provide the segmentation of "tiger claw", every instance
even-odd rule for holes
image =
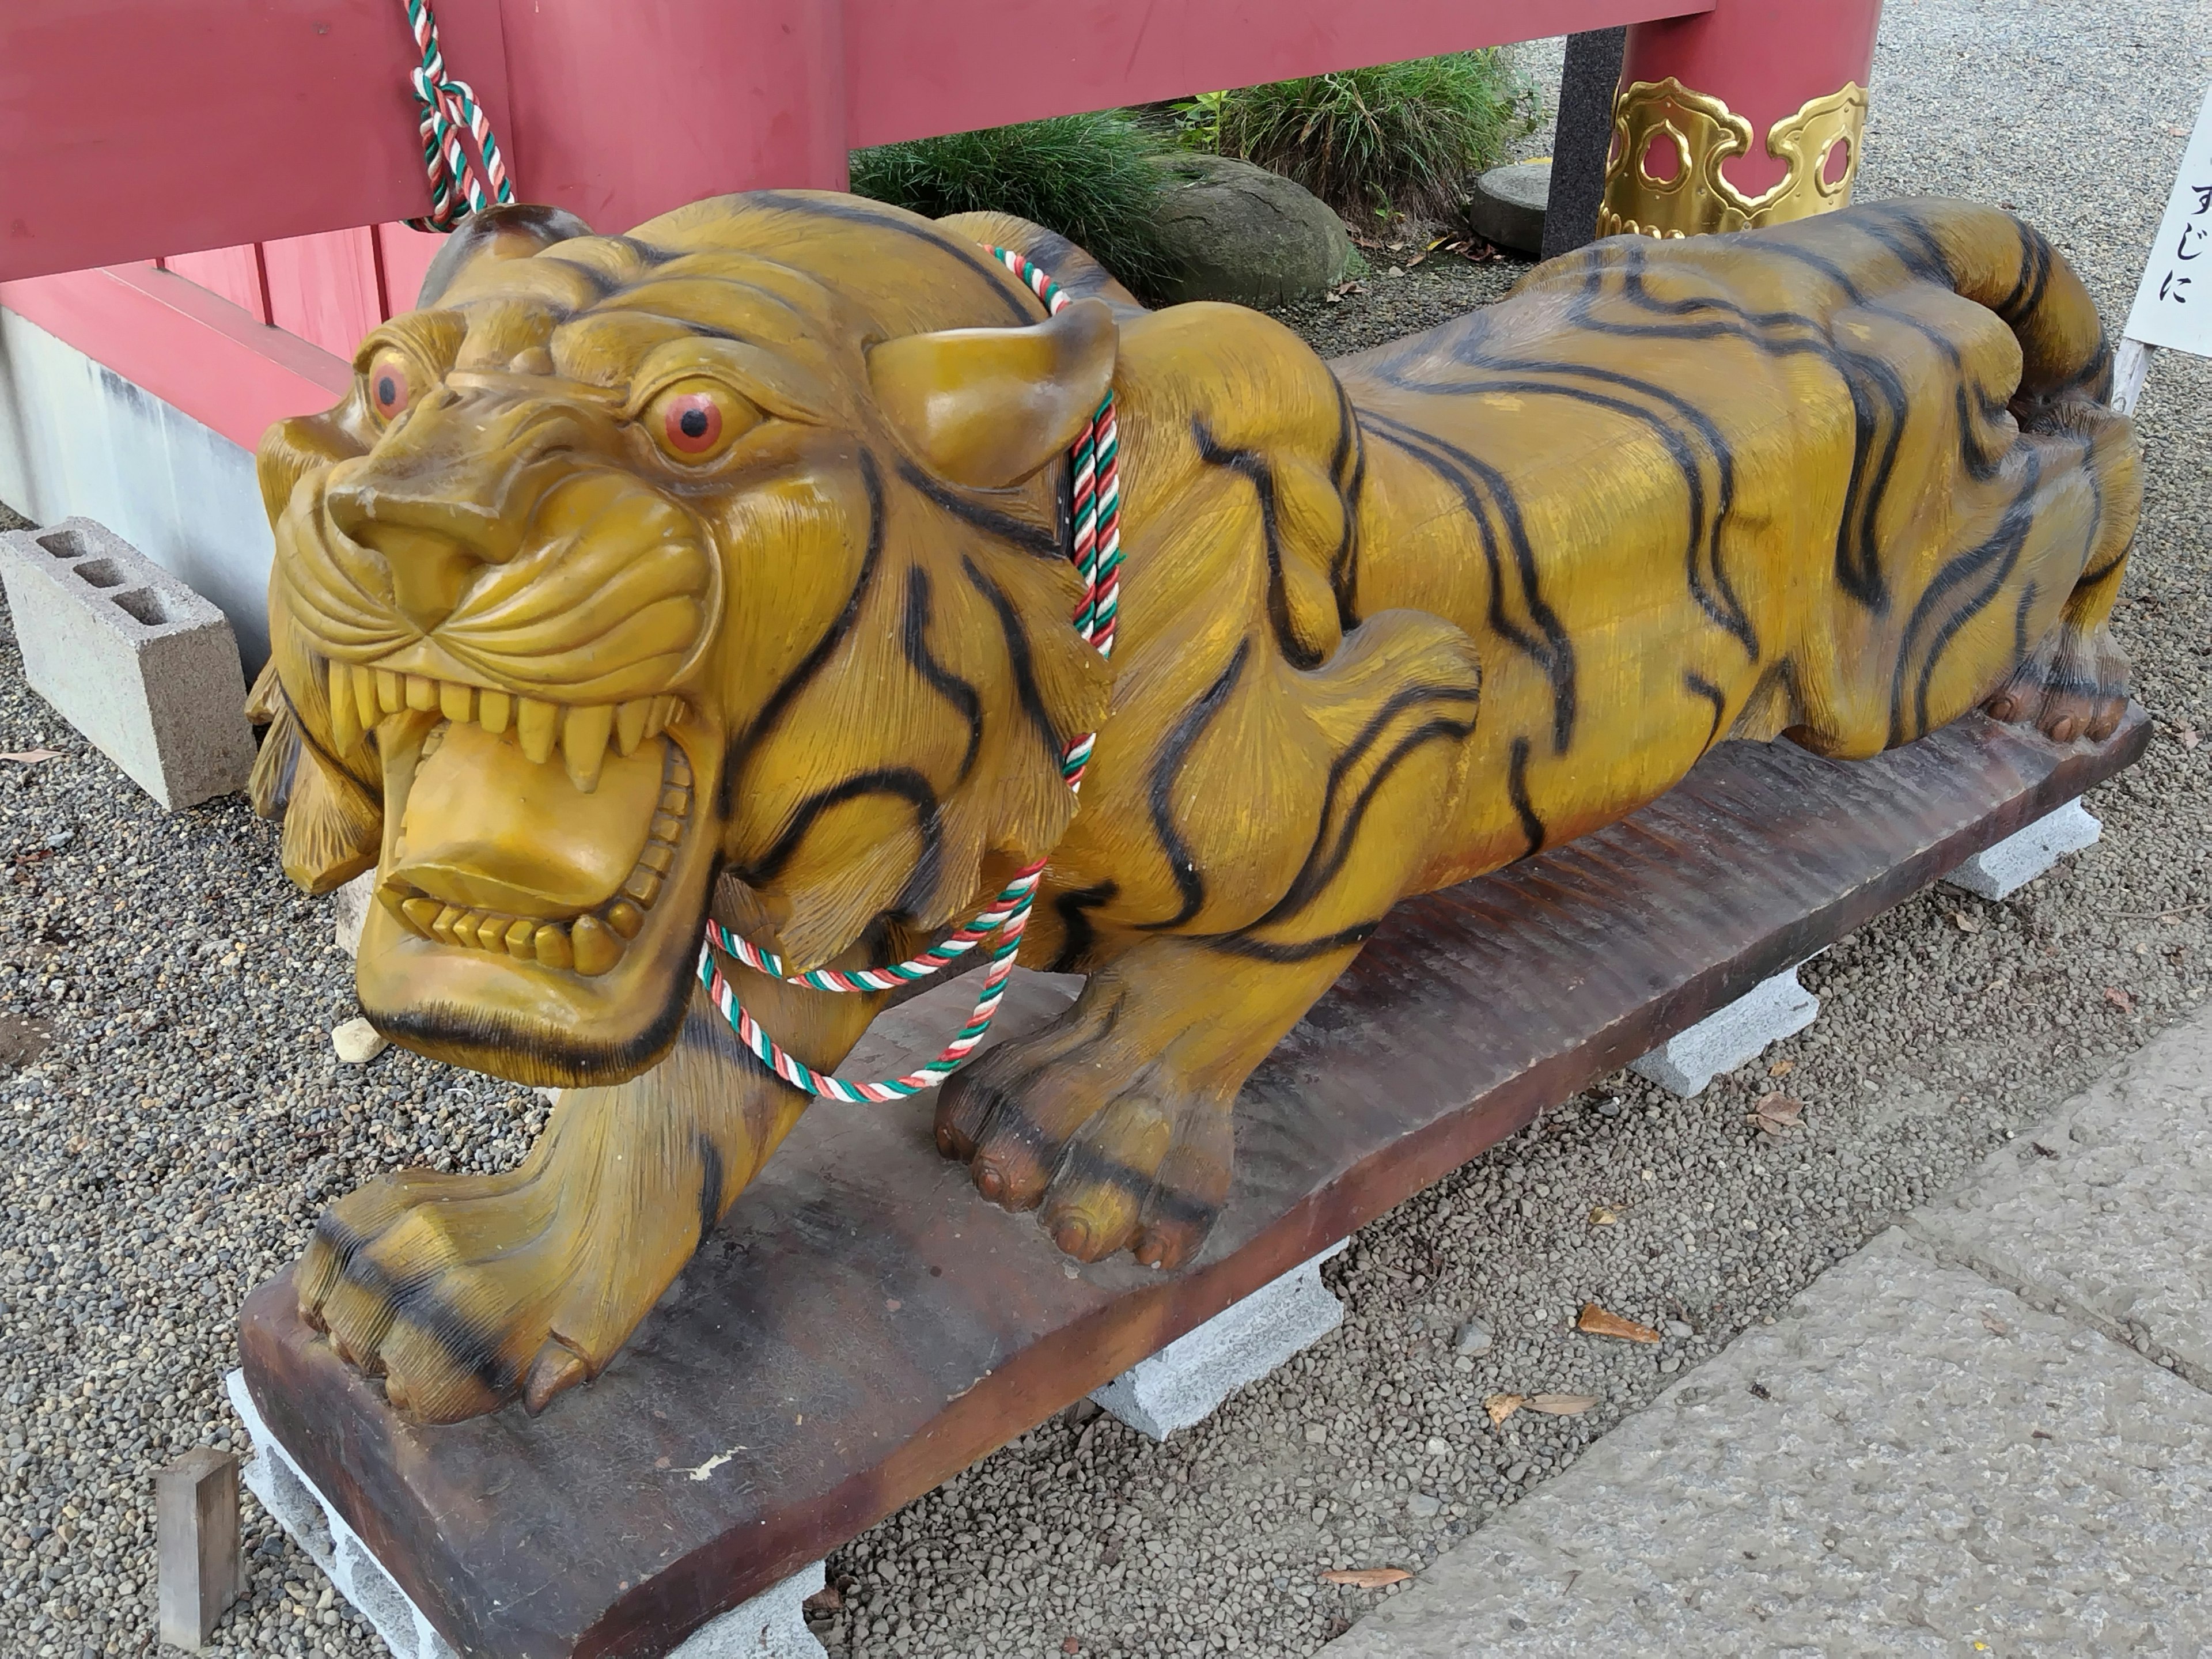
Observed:
[[[590,1378],[590,1371],[585,1359],[556,1336],[547,1340],[529,1368],[522,1390],[523,1403],[527,1413],[533,1417],[541,1413],[556,1395]]]

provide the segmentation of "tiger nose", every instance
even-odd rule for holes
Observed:
[[[391,574],[393,602],[401,613],[425,635],[441,624],[457,607],[483,562],[464,545],[436,532],[401,525],[371,523],[356,537],[383,557]]]

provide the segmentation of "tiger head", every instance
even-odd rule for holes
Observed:
[[[699,203],[611,239],[543,209],[486,216],[441,253],[418,308],[374,331],[355,357],[356,385],[336,410],[273,428],[258,459],[276,542],[270,604],[272,659],[255,696],[272,729],[255,774],[256,805],[283,820],[286,872],[316,893],[374,869],[375,896],[357,959],[360,1003],[378,1029],[420,1052],[526,1083],[589,1085],[634,1076],[666,1051],[682,1020],[708,910],[800,971],[944,928],[1057,839],[1073,807],[1058,769],[1062,744],[1103,718],[1108,673],[1069,622],[1081,585],[1064,556],[1067,447],[1112,379],[1116,325],[1105,304],[1081,299],[1053,318],[983,248],[916,216],[849,198],[780,192]]]

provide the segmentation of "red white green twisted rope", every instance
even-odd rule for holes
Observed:
[[[428,216],[406,222],[419,230],[450,231],[459,222],[463,200],[470,214],[514,201],[514,193],[487,116],[469,84],[449,74],[444,60],[436,21],[428,0],[404,0],[409,24],[422,58],[409,77],[419,106],[419,128],[433,205]],[[465,126],[483,161],[482,179],[462,143],[459,133]]]
[[[848,1102],[877,1103],[902,1098],[938,1085],[963,1064],[987,1032],[1000,1006],[1047,861],[1042,858],[1020,871],[985,908],[963,927],[921,954],[887,967],[846,971],[818,969],[790,975],[779,958],[709,920],[698,961],[698,976],[714,1005],[754,1055],[786,1082],[812,1095]],[[763,974],[814,989],[846,993],[886,990],[934,974],[996,933],[974,1012],[935,1059],[900,1077],[858,1083],[814,1070],[781,1048],[744,1009],[713,957],[717,949]],[[1084,581],[1085,593],[1072,620],[1101,656],[1110,657],[1115,635],[1121,557],[1117,426],[1111,388],[1071,449],[1072,559]],[[994,246],[989,250],[1055,314],[1071,301],[1048,274],[1015,252]],[[1097,735],[1086,732],[1065,747],[1061,771],[1071,791],[1079,790]]]

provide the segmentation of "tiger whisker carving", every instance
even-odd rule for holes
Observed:
[[[402,1409],[434,1422],[552,1398],[603,1369],[807,1103],[740,1048],[692,974],[708,917],[801,971],[896,962],[944,937],[1034,860],[1050,860],[1019,959],[1086,978],[1061,1018],[989,1052],[939,1091],[936,1140],[998,1204],[1033,1211],[1061,1250],[1176,1268],[1196,1258],[1231,1184],[1237,1091],[1401,897],[1474,877],[1614,819],[1663,793],[1717,741],[1784,738],[1842,758],[1909,741],[1979,705],[2063,742],[2108,735],[2125,708],[2126,666],[2106,628],[2140,501],[2133,428],[2103,407],[2112,362],[2087,293],[2045,240],[2005,214],[1951,202],[1894,202],[1752,234],[1660,243],[1620,237],[1540,268],[1487,312],[1332,363],[1261,314],[1203,304],[1147,313],[1076,247],[1003,215],[937,222],[834,195],[771,192],[700,203],[612,238],[538,208],[483,215],[448,243],[413,311],[371,334],[338,408],[272,430],[259,469],[277,541],[256,804],[282,817],[285,868],[313,891],[375,871],[357,983],[378,1028],[427,1054],[567,1092],[525,1164],[497,1176],[399,1171],[331,1206],[295,1275],[302,1311]],[[1073,628],[1066,444],[1111,386],[1121,423],[1123,590],[1111,665]],[[747,1007],[808,1066],[834,1068],[883,1006],[723,963]],[[1053,318],[980,244],[1026,253],[1078,299]],[[1079,808],[1059,769],[1069,738],[1097,732]]]

